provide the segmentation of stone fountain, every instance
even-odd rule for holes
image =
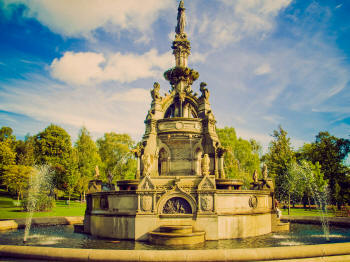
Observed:
[[[154,243],[183,244],[199,243],[205,240],[231,239],[257,236],[288,227],[279,223],[274,205],[274,189],[272,181],[266,175],[260,180],[255,176],[250,190],[242,190],[242,181],[225,178],[224,161],[225,148],[222,147],[216,132],[216,121],[209,102],[209,91],[205,82],[200,83],[201,96],[194,93],[191,87],[193,83],[199,76],[198,72],[188,67],[188,58],[190,54],[190,43],[184,30],[186,22],[184,5],[182,0],[179,5],[175,38],[172,45],[176,65],[164,73],[165,79],[170,82],[171,89],[168,94],[160,95],[160,85],[156,82],[151,90],[152,102],[145,121],[146,128],[140,146],[133,150],[138,161],[135,180],[124,180],[117,183],[119,190],[103,190],[102,180],[98,182],[93,191],[87,197],[87,205],[84,222],[84,231],[95,236],[102,237],[143,241],[149,240]]]

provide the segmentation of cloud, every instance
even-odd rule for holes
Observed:
[[[153,77],[161,77],[162,73],[173,64],[173,59],[170,52],[159,54],[154,48],[149,51],[140,55],[131,53],[123,54],[118,52],[107,57],[100,53],[86,52],[81,52],[77,53],[71,52],[67,52],[60,58],[55,58],[50,67],[52,76],[59,80],[70,84],[81,85],[94,84],[109,81],[117,81],[121,83],[129,83],[139,79]]]
[[[265,63],[266,64],[262,64],[262,65],[255,69],[254,73],[257,75],[262,75],[267,74],[271,72],[271,68],[270,65]]]
[[[121,30],[137,30],[141,32],[148,31],[151,26],[157,19],[161,11],[174,5],[173,1],[169,0],[145,0],[141,1],[137,0],[105,0],[101,1],[91,0],[61,0],[57,1],[37,0],[5,0],[5,7],[11,4],[24,4],[27,8],[24,14],[26,17],[35,18],[54,32],[66,36],[87,36],[93,31],[101,27],[110,28],[117,27]]]
[[[51,123],[55,123],[71,130],[77,131],[83,125],[87,127],[89,131],[101,135],[106,132],[114,131],[120,133],[130,133],[135,139],[139,139],[144,129],[143,119],[144,120],[151,101],[149,91],[141,88],[128,88],[122,87],[106,89],[96,86],[75,87],[63,85],[58,85],[53,81],[44,77],[31,76],[32,81],[21,80],[17,80],[8,85],[3,85],[0,91],[0,110],[4,110],[18,114],[29,116],[37,121]]]
[[[222,0],[221,3],[216,5],[217,12],[214,12],[210,9],[202,8],[198,8],[198,12],[196,13],[196,17],[192,17],[190,25],[189,33],[196,33],[202,36],[201,41],[204,41],[215,48],[237,42],[246,37],[262,38],[273,30],[275,26],[275,20],[277,15],[293,1],[289,0],[263,0],[259,1],[255,0],[238,0],[234,1],[230,0]]]

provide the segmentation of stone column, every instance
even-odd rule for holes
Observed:
[[[218,159],[219,163],[219,178],[221,179],[225,179],[224,162],[224,153],[228,150],[226,150],[222,147],[218,147],[217,149],[217,153],[219,160]]]

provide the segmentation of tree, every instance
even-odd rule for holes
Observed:
[[[23,199],[23,195],[24,191],[28,188],[29,179],[30,175],[33,171],[33,168],[29,166],[19,165],[9,165],[5,167],[3,178],[3,183],[10,191],[13,190],[17,195],[17,200],[18,202],[20,198]]]
[[[54,178],[54,182],[55,186],[59,189],[65,189],[64,185],[65,183],[65,177],[69,168],[71,164],[72,150],[72,146],[70,137],[68,133],[62,128],[56,125],[51,124],[43,131],[38,134],[34,137],[34,145],[36,161],[38,164],[45,165],[50,165],[55,172]]]
[[[308,160],[315,164],[317,161],[321,166],[321,170],[325,177],[325,178],[329,180],[329,184],[332,202],[340,207],[345,201],[349,201],[350,197],[350,193],[349,189],[350,183],[348,175],[350,173],[350,169],[344,164],[344,160],[350,152],[350,140],[336,137],[331,135],[327,132],[320,132],[316,137],[315,142],[309,144],[305,144],[299,151],[298,157],[302,159]]]
[[[0,141],[0,183],[1,181],[3,176],[6,168],[10,165],[14,165],[15,164],[16,156],[16,152],[13,150],[12,149],[8,141]]]
[[[76,149],[74,147],[72,151],[71,157],[69,160],[68,165],[65,176],[64,177],[64,186],[66,190],[68,193],[68,204],[70,204],[71,196],[75,189],[79,178],[78,163],[78,153]]]
[[[85,192],[87,189],[89,181],[93,178],[96,166],[101,166],[102,164],[101,160],[96,143],[93,141],[89,132],[85,127],[80,129],[78,139],[75,144],[75,148],[77,152],[78,162],[78,167],[79,177],[77,183],[77,190],[80,194],[82,200],[83,196],[85,196]]]
[[[277,196],[280,200],[283,194],[283,190],[282,186],[284,182],[285,176],[286,176],[288,167],[292,164],[295,159],[294,151],[291,146],[290,140],[287,136],[287,132],[279,125],[279,130],[274,130],[273,135],[272,135],[274,139],[270,142],[269,148],[267,153],[263,156],[263,160],[266,164],[270,174],[275,180],[276,192]]]
[[[34,147],[34,138],[28,135],[27,134],[24,141],[20,140],[19,139],[16,143],[16,163],[19,165],[34,166],[35,162]]]
[[[114,181],[127,178],[133,178],[135,174],[136,170],[136,161],[131,151],[134,146],[134,143],[128,134],[117,134],[112,132],[110,133],[105,133],[103,138],[98,139],[97,142],[98,147],[100,156],[103,163],[103,168],[105,172],[105,176],[110,173],[114,176]]]
[[[226,127],[222,129],[217,129],[217,133],[219,137],[221,143],[223,147],[227,149],[227,152],[224,157],[224,162],[225,172],[227,176],[233,178],[242,179],[245,187],[248,187],[252,179],[252,175],[255,169],[256,170],[260,171],[259,149],[259,145],[261,147],[255,140],[248,141],[241,138],[237,138],[235,130],[233,127]]]
[[[16,139],[16,138],[13,134],[12,136],[13,131],[12,128],[3,126],[0,130],[0,140],[1,142],[8,141],[14,142]]]

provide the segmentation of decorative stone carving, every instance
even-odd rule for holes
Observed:
[[[151,96],[153,100],[156,100],[160,98],[159,92],[160,88],[160,84],[157,82],[155,82],[153,86],[154,88],[149,92],[151,92]]]
[[[95,177],[94,175],[95,179],[98,179],[100,175],[99,173],[99,169],[97,165],[96,164],[95,171]]]
[[[147,153],[142,156],[143,166],[143,175],[145,176],[150,175],[150,171],[152,163],[151,162],[151,157],[149,153]]]
[[[258,173],[256,169],[253,174],[253,179],[254,183],[256,183],[257,185],[258,181]]]
[[[178,197],[172,197],[174,198],[170,198],[165,204],[163,208],[163,213],[166,214],[191,214],[192,212],[191,206],[190,205],[184,198]]]
[[[184,33],[184,29],[186,24],[186,20],[184,4],[183,0],[181,0],[179,4],[178,10],[177,21],[177,25],[175,29],[175,32],[178,34],[182,34]]]
[[[215,189],[215,183],[212,183],[214,182],[210,180],[209,176],[205,176],[199,184],[198,186],[198,190],[211,190]]]
[[[264,163],[262,170],[263,179],[266,180],[267,180],[268,176],[267,165]]]
[[[200,201],[201,205],[201,209],[204,211],[211,211],[213,208],[213,197],[210,195],[202,195]]]
[[[256,196],[252,195],[251,197],[250,195],[249,202],[249,206],[252,208],[256,208],[258,204],[258,200]]]
[[[152,207],[152,196],[150,195],[144,195],[143,197],[142,195],[141,202],[141,207],[143,211],[148,212],[146,211],[151,211]]]
[[[102,197],[101,195],[100,202],[100,208],[103,210],[108,210],[109,206],[108,202],[108,198],[107,195],[103,195]]]
[[[139,185],[139,190],[151,190],[155,189],[155,185],[153,183],[150,177],[149,176],[145,176],[142,180]]]
[[[201,82],[200,85],[200,90],[202,94],[201,97],[203,97],[207,102],[209,99],[210,93],[208,89],[206,88],[207,84],[205,82]]]
[[[209,175],[210,165],[210,159],[208,155],[209,154],[204,154],[202,162],[202,171],[204,176],[207,175]]]

